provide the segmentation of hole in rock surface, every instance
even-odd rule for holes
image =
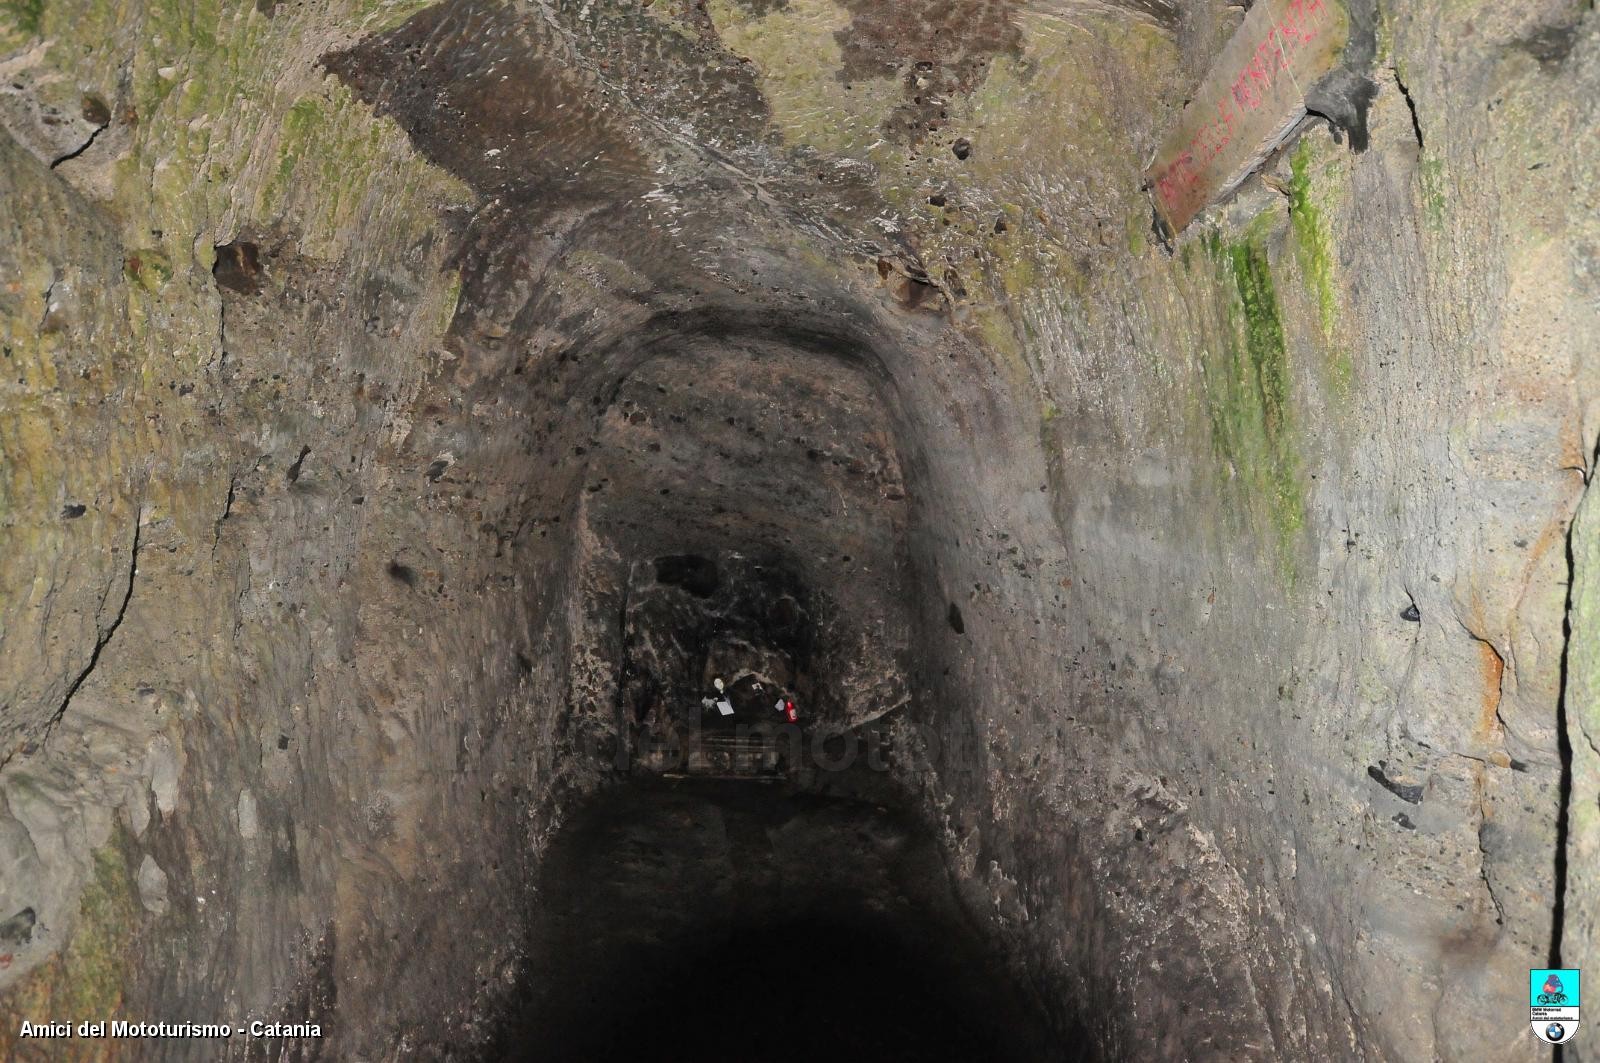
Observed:
[[[656,577],[658,582],[678,586],[699,598],[709,598],[719,587],[719,578],[716,564],[709,559],[694,555],[682,555],[659,558],[656,562]]]
[[[826,796],[745,782],[631,783],[598,797],[565,826],[549,850],[518,1003],[488,1058],[499,1061],[740,1061],[744,1063],[800,1063],[804,1061],[1029,1061],[1085,1058],[1079,1044],[1050,1037],[1031,997],[959,908],[932,836],[903,814],[864,796]]]

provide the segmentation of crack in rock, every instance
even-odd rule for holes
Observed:
[[[66,713],[78,691],[94,671],[105,648],[122,623],[131,600],[136,576],[141,532],[141,514],[136,510],[134,521],[126,585],[119,605],[109,624],[100,634],[86,664],[69,686],[59,706],[46,723],[42,744],[48,741],[55,728]],[[14,749],[0,763],[0,768],[4,768],[16,754]]]

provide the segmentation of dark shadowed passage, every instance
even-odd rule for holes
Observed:
[[[815,1060],[1016,1061],[1085,1059],[1078,1041],[1051,1041],[1029,995],[959,909],[933,840],[912,819],[861,796],[819,796],[756,783],[642,782],[603,795],[564,827],[549,852],[516,1015],[511,1015],[489,1059],[566,1061],[678,1060],[788,1063]]]

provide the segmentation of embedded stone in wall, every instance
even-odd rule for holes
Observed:
[[[1348,14],[1339,0],[1258,0],[1220,54],[1145,174],[1159,214],[1176,234],[1208,205],[1236,187],[1286,138],[1306,112],[1306,93],[1336,66],[1349,34]]]

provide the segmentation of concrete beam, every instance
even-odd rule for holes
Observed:
[[[1206,206],[1233,190],[1287,137],[1305,113],[1307,91],[1336,66],[1349,34],[1349,16],[1339,0],[1258,0],[1220,54],[1145,174],[1158,211],[1174,233],[1182,231]]]

